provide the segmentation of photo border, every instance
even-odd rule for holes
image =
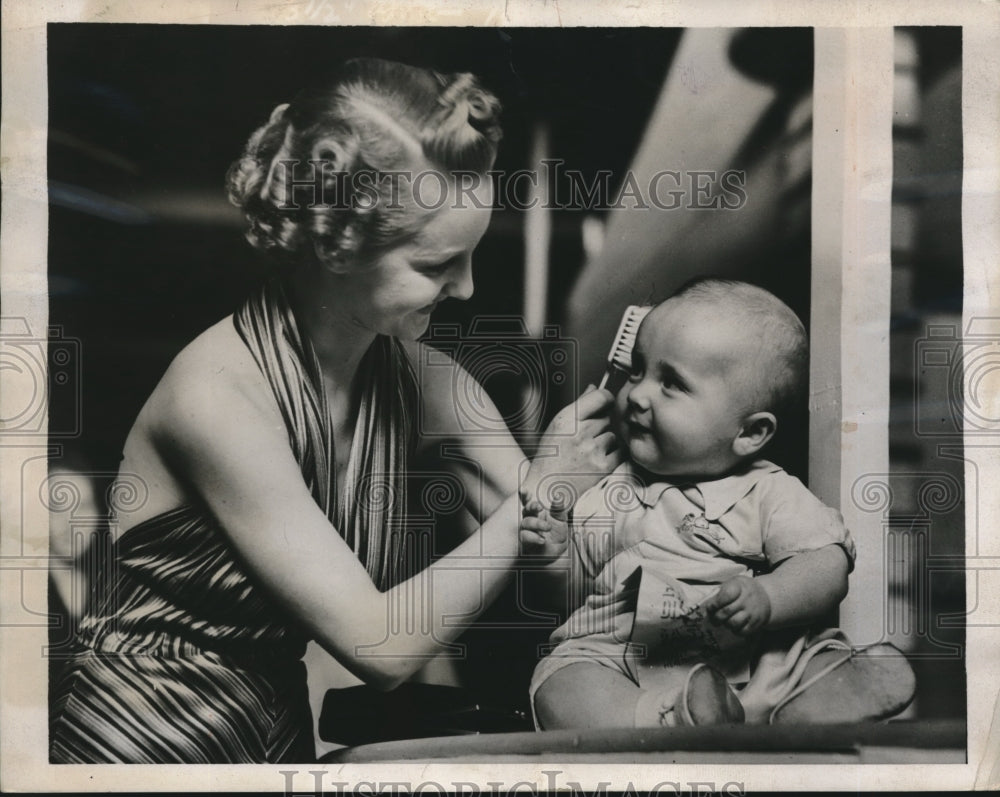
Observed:
[[[738,27],[743,26],[878,27],[902,25],[961,25],[963,29],[963,183],[964,321],[995,315],[1000,283],[1000,4],[960,0],[945,7],[927,0],[860,5],[853,2],[676,2],[615,8],[610,2],[501,0],[457,4],[352,2],[345,11],[326,0],[277,5],[271,0],[179,0],[169,3],[3,0],[2,157],[4,197],[0,238],[0,282],[4,317],[23,318],[30,333],[43,336],[48,327],[46,147],[47,143],[46,22],[138,22],[235,25],[337,25],[634,26]],[[966,507],[966,541],[977,577],[967,579],[967,604],[976,621],[967,627],[968,709],[968,763],[964,765],[836,765],[560,764],[556,761],[531,766],[490,762],[308,765],[295,787],[311,794],[313,787],[305,772],[324,771],[324,788],[379,782],[477,784],[484,792],[521,783],[523,790],[563,787],[575,781],[588,790],[610,780],[609,788],[647,788],[664,781],[686,784],[743,784],[747,790],[774,789],[962,789],[1000,787],[1000,705],[997,672],[1000,655],[1000,540],[989,534],[1000,516],[1000,492],[988,488],[1000,481],[1000,446],[966,435],[966,483],[977,478],[981,489]],[[44,564],[48,551],[48,517],[41,507],[21,506],[20,483],[23,470],[48,452],[45,440],[0,439],[0,567],[5,575],[0,590],[0,786],[6,791],[283,791],[289,765],[195,766],[50,765],[47,761],[47,669],[38,666],[37,651],[47,644],[47,627],[12,624],[13,607],[46,605]],[[0,391],[0,401],[9,407],[18,398]]]

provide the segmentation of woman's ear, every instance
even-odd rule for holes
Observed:
[[[346,256],[341,252],[332,252],[320,241],[314,241],[314,250],[317,261],[322,269],[331,274],[342,275],[350,273],[353,269]]]
[[[776,432],[777,422],[775,415],[769,412],[757,412],[745,417],[741,430],[733,443],[733,452],[742,459],[757,453],[769,442]]]
[[[346,141],[334,136],[329,135],[315,139],[311,148],[310,157],[312,161],[322,162],[327,174],[333,174],[339,172],[347,172],[351,170],[357,150],[352,141]]]
[[[349,206],[352,196],[351,184],[347,178],[352,168],[356,151],[345,146],[343,142],[331,136],[327,136],[314,141],[310,151],[310,161],[308,165],[313,171],[311,179],[313,187],[313,201],[324,207],[345,208]]]

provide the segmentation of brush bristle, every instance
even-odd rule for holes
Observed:
[[[616,335],[608,357],[608,366],[626,371],[631,368],[631,353],[635,344],[639,327],[642,321],[651,309],[650,307],[632,305],[627,307]]]

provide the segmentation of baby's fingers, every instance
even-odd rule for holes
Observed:
[[[738,634],[747,632],[752,624],[752,617],[747,611],[741,610],[732,614],[725,622],[726,627]]]
[[[709,614],[714,615],[723,607],[732,601],[732,597],[727,597],[722,594],[722,589],[715,591],[702,605],[704,610]]]
[[[706,612],[717,622],[725,622],[746,608],[741,595],[739,595],[735,598],[726,602],[716,603],[713,607],[706,605]]]
[[[727,623],[737,612],[739,608],[734,605],[729,604],[707,611],[713,620],[718,623]]]
[[[519,530],[519,539],[522,552],[528,555],[544,555],[550,552],[552,546],[551,541],[548,536],[535,530],[523,528]]]
[[[545,507],[536,499],[531,499],[524,504],[522,514],[526,517],[536,517],[542,515],[545,511]]]
[[[704,607],[707,612],[711,613],[715,612],[718,619],[722,610],[726,607],[730,607],[730,611],[724,617],[728,617],[737,608],[742,606],[744,593],[743,582],[740,578],[735,578],[723,583],[715,593],[705,602]]]
[[[543,534],[551,531],[551,525],[546,518],[527,516],[521,519],[520,528],[523,530],[529,530],[534,532]]]

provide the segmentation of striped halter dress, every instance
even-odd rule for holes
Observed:
[[[125,531],[118,539],[108,591],[88,610],[73,658],[55,689],[50,710],[50,761],[54,763],[277,763],[316,759],[303,656],[307,635],[249,575],[206,507],[191,503],[153,517]],[[342,501],[335,495],[333,436],[318,362],[307,339],[300,335],[280,281],[270,280],[234,314],[234,325],[270,384],[285,422],[290,444],[314,498],[355,551],[377,585],[384,588],[399,580],[405,555],[401,525],[405,498],[405,462],[412,440],[411,408],[415,406],[416,382],[407,355],[395,338],[377,337],[361,364],[360,408]],[[393,500],[370,500],[376,494]]]

